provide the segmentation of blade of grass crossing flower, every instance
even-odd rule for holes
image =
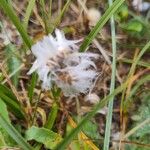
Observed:
[[[24,28],[27,29],[30,16],[32,12],[35,5],[35,1],[37,0],[29,0],[28,4],[25,15],[24,22]]]
[[[87,114],[79,123],[77,127],[71,131],[69,135],[65,138],[64,139],[55,149],[56,150],[64,150],[70,143],[73,139],[80,131],[86,122],[92,118],[98,111],[106,105],[111,98],[118,94],[123,90],[126,85],[126,83],[124,83],[115,90],[114,91],[114,92],[110,94],[103,99],[96,105],[93,107],[92,111]]]
[[[115,88],[115,84],[116,68],[116,41],[115,26],[114,16],[113,14],[110,20],[111,30],[112,43],[112,47],[113,59],[111,67],[112,65],[112,72],[111,79],[110,92],[111,94],[114,90]],[[108,111],[107,115],[106,120],[105,135],[104,142],[103,150],[109,150],[109,146],[111,131],[112,118],[113,106],[114,97],[112,97],[108,104]],[[109,4],[110,7],[112,4],[112,0],[108,0]]]
[[[24,42],[28,47],[29,48],[31,48],[32,42],[32,41],[28,35],[26,31],[22,25],[20,21],[12,8],[6,0],[0,0],[0,7],[2,7],[4,11],[8,16],[15,26],[19,32]]]
[[[125,0],[115,0],[111,7],[109,7],[101,18],[96,25],[91,31],[87,37],[85,39],[80,48],[81,53],[82,52],[85,51],[88,46],[91,42],[96,36],[100,31],[102,28],[106,23],[112,15],[112,13],[113,15],[116,11],[121,5]]]
[[[64,139],[55,149],[56,150],[64,150],[73,139],[80,131],[86,122],[92,118],[97,112],[98,111],[105,106],[108,102],[109,101],[113,99],[111,98],[122,92],[124,88],[126,88],[128,81],[124,82],[126,83],[123,83],[110,94],[103,99],[96,105],[93,107],[92,111],[85,116],[82,120],[83,121],[80,121],[77,127],[71,131],[69,135],[65,138]],[[134,63],[135,63],[134,66],[136,66],[136,65],[142,56],[148,49],[150,46],[150,40],[143,48],[140,53],[136,59]]]
[[[15,143],[18,143],[21,148],[25,150],[32,150],[33,149],[26,141],[16,129],[7,121],[6,120],[3,116],[4,115],[0,114],[0,124],[2,127],[3,128],[7,131],[10,136],[17,142]]]

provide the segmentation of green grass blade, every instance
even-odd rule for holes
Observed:
[[[111,94],[114,90],[115,88],[115,84],[116,68],[116,38],[115,27],[114,14],[111,18],[110,22],[111,28],[112,45],[113,60],[112,63],[112,72],[111,79],[110,92]],[[103,150],[109,150],[109,146],[111,131],[112,118],[113,106],[114,97],[113,96],[109,102],[108,107],[108,112],[106,117],[106,121],[105,134],[104,143]],[[109,2],[109,6],[113,5],[112,4],[112,0],[108,0]]]
[[[59,25],[61,21],[63,16],[64,16],[64,14],[66,11],[71,1],[72,0],[67,0],[67,1],[64,6],[59,15],[56,19],[54,24],[54,28],[55,28]]]
[[[35,5],[35,1],[37,0],[29,0],[29,1],[26,11],[24,21],[24,28],[27,29],[30,16],[32,12]]]
[[[49,17],[51,20],[52,12],[52,0],[49,0],[49,10],[48,11]]]
[[[125,58],[120,58],[116,61],[125,63],[129,64],[133,64],[133,60]],[[150,67],[150,63],[149,63],[142,61],[138,61],[137,65],[141,67],[149,68]]]
[[[71,131],[67,137],[65,138],[64,139],[55,149],[56,150],[65,150],[68,145],[78,133],[79,131],[80,133],[80,131],[87,121],[88,121],[102,108],[107,104],[110,99],[121,92],[124,88],[125,86],[126,88],[126,83],[123,84],[117,88],[114,92],[107,96],[103,99],[96,105],[93,107],[92,111],[85,116],[82,120],[83,121],[80,121],[77,127]]]
[[[55,102],[52,106],[51,111],[48,117],[47,124],[46,122],[45,128],[49,129],[50,130],[51,130],[55,122],[57,115],[58,110],[58,106]]]
[[[18,57],[19,54],[17,50],[16,49],[15,45],[14,45],[10,43],[11,44],[8,44],[5,48],[5,53],[6,51],[5,55],[7,60],[8,73],[11,74],[17,67],[18,69],[21,64],[21,61]],[[17,89],[18,85],[18,80],[20,73],[20,71],[16,72],[11,78],[11,80],[13,84]]]
[[[13,112],[17,117],[22,118],[23,118],[23,113],[20,111],[21,109],[19,105],[20,104],[18,104],[13,100],[9,97],[3,93],[0,92],[0,97],[7,105],[7,106],[11,112]]]
[[[23,112],[20,110],[22,110],[19,103],[18,102],[16,98],[13,94],[11,90],[10,90],[6,87],[5,86],[0,84],[0,97],[7,105],[7,106],[11,112],[13,112],[15,115],[16,116],[19,118],[23,118],[25,117]]]
[[[4,115],[0,114],[0,124],[2,127],[3,128],[7,131],[10,136],[17,142],[15,143],[18,143],[21,148],[25,150],[32,150],[32,148],[21,135],[10,123],[6,121],[6,119],[2,116]]]
[[[134,93],[135,95],[140,86],[144,84],[144,83],[148,83],[150,80],[150,75],[147,75],[145,76],[139,80],[138,80],[137,84],[133,87],[129,95],[124,103],[124,109],[128,109],[127,108],[132,100],[132,95],[133,97]]]
[[[41,10],[42,18],[44,22],[44,26],[46,34],[49,34],[51,30],[50,28],[48,15],[46,10],[45,1],[43,0],[38,1],[40,2],[40,6]]]
[[[130,76],[134,71],[135,70],[137,65],[141,58],[148,49],[150,46],[150,40],[142,49],[137,57],[133,63],[128,76],[130,77]]]
[[[126,81],[130,81],[130,77],[133,76],[136,70],[137,65],[139,62],[141,58],[148,49],[149,49],[150,45],[150,41],[148,42],[147,43],[142,49],[139,53],[138,55],[133,62],[127,77]],[[125,92],[127,88],[126,86],[122,93],[121,106],[121,108],[124,112],[125,114],[127,110],[127,108],[124,108],[123,110],[124,105],[124,101],[123,101],[125,97]],[[128,84],[127,85],[128,87]]]
[[[34,93],[34,89],[36,85],[38,78],[38,77],[37,73],[33,73],[32,76],[30,84],[28,90],[28,94],[30,101],[31,103],[33,98]]]
[[[113,15],[116,11],[121,5],[125,0],[115,0],[111,7],[109,7],[101,18],[96,25],[91,31],[87,37],[85,39],[80,48],[81,53],[82,52],[85,51],[88,46],[91,42],[96,36],[102,28],[112,15],[112,13]]]
[[[4,11],[8,16],[15,26],[19,32],[22,37],[22,38],[24,42],[28,47],[29,48],[31,48],[32,44],[32,41],[25,30],[20,21],[15,13],[12,8],[6,0],[0,0],[0,7],[2,7]]]
[[[146,51],[147,53],[148,48],[149,50],[150,45],[150,41],[148,42],[147,43],[142,49],[139,53],[138,55],[133,62],[129,72],[126,80],[129,81],[130,77],[133,75],[134,75],[136,68],[136,67],[140,61],[141,57],[143,56]],[[124,103],[123,105],[123,101],[125,94],[125,90],[128,88],[126,87],[122,93],[121,106],[122,109],[123,107]]]
[[[16,99],[16,98],[12,92],[7,86],[0,84],[0,94],[2,92],[8,96],[12,99]]]

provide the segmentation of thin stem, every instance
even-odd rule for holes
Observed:
[[[113,14],[110,20],[111,29],[112,45],[113,56],[112,67],[111,83],[110,88],[110,94],[114,92],[115,87],[115,83],[116,67],[116,38],[115,27],[114,16]],[[111,129],[112,119],[113,105],[114,95],[109,102],[108,105],[108,112],[106,121],[106,125],[105,134],[104,143],[103,150],[109,150],[109,145],[110,139]],[[108,0],[109,4],[110,7],[112,4],[112,0]]]
[[[41,90],[37,101],[35,105],[35,108],[32,120],[32,123],[30,124],[34,125],[35,121],[35,116],[36,118],[38,104],[42,93],[42,92]]]

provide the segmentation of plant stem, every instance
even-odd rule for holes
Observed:
[[[116,67],[116,40],[115,27],[114,16],[113,14],[110,20],[111,29],[112,45],[113,56],[112,67],[111,83],[110,88],[110,94],[114,92],[115,87],[115,83]],[[108,104],[108,112],[106,120],[106,124],[105,133],[104,143],[103,150],[109,150],[109,146],[111,131],[112,118],[113,106],[114,97],[115,96],[111,97],[111,99]],[[110,7],[112,4],[112,0],[108,0],[109,4]]]

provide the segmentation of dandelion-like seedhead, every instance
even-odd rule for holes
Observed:
[[[32,46],[32,51],[36,58],[35,63],[34,61],[33,65],[28,73],[29,74],[33,73],[35,71],[39,74],[39,78],[42,82],[42,88],[47,89],[45,90],[51,89],[52,85],[52,84],[56,84],[59,88],[61,88],[65,96],[76,96],[80,94],[81,93],[86,93],[89,91],[93,84],[95,79],[98,74],[96,70],[96,66],[93,60],[98,58],[98,55],[93,53],[79,53],[78,51],[79,47],[75,44],[82,40],[67,40],[64,35],[64,33],[57,29],[55,31],[56,36],[55,39],[52,35],[46,36],[43,39]]]

